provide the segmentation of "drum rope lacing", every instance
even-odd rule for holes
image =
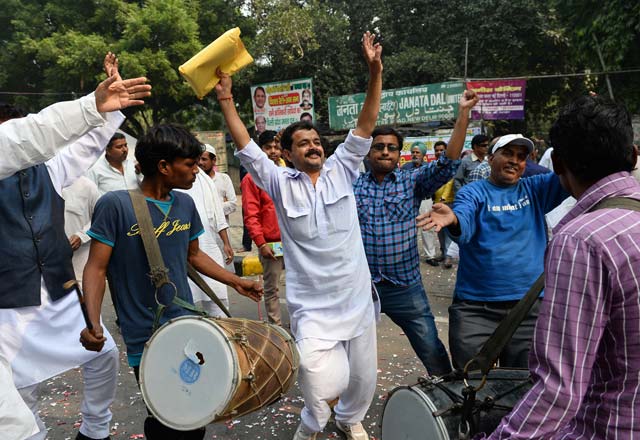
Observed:
[[[249,350],[259,357],[272,372],[272,377],[275,377],[282,390],[295,369],[292,360],[288,359],[284,350],[269,339],[264,339],[263,344],[268,342],[284,355],[280,360],[280,363],[274,367],[262,354],[262,352],[248,344],[248,340],[246,332],[252,333],[257,336],[262,336],[262,334],[247,326],[247,322],[243,321],[240,329],[234,328],[233,337],[239,344],[250,364],[249,374],[242,378],[247,381],[254,394],[249,396],[243,400],[238,402],[232,410],[232,413],[237,414],[238,408],[257,396],[260,406],[270,402],[264,402],[259,392],[269,384],[266,380],[259,388],[256,384],[255,379],[255,368],[259,359],[255,358],[249,354]],[[289,373],[284,382],[277,371],[285,359],[290,364]],[[234,327],[225,322],[227,327]],[[275,396],[269,396],[270,401]],[[261,348],[263,350],[264,344]]]

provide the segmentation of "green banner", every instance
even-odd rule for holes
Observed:
[[[453,119],[457,118],[458,112],[458,104],[465,87],[463,82],[447,82],[387,90],[382,91],[381,107],[378,117],[377,125],[385,125],[406,124]],[[364,103],[365,93],[353,94],[329,98],[329,113],[330,127],[335,130],[355,128],[360,111]]]

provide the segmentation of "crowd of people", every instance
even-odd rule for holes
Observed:
[[[361,41],[369,76],[365,100],[355,127],[328,158],[325,141],[311,121],[304,119],[277,132],[265,130],[254,140],[237,113],[230,76],[219,69],[215,93],[239,160],[248,173],[241,179],[243,219],[248,235],[258,250],[265,284],[242,278],[226,268],[235,256],[229,239],[229,217],[238,203],[230,176],[216,169],[216,151],[179,125],[163,124],[152,127],[137,140],[133,161],[126,136],[116,131],[126,117],[118,110],[142,104],[151,91],[144,78],[121,79],[115,55],[108,53],[103,64],[108,77],[89,96],[53,105],[36,114],[25,115],[10,105],[0,105],[0,234],[2,238],[0,278],[0,432],[5,439],[46,439],[47,429],[38,415],[39,383],[81,365],[84,385],[81,424],[76,439],[107,439],[119,368],[118,349],[100,317],[107,283],[129,364],[139,381],[141,356],[156,324],[200,310],[219,318],[229,306],[227,286],[256,302],[264,298],[268,322],[282,326],[280,279],[284,273],[290,329],[300,356],[299,385],[305,403],[293,440],[316,439],[334,413],[337,428],[350,440],[368,440],[362,422],[375,394],[377,374],[376,325],[382,311],[402,330],[429,376],[445,377],[464,369],[534,281],[543,273],[546,287],[499,357],[500,367],[529,368],[533,385],[488,439],[631,438],[640,434],[640,279],[640,211],[640,185],[633,175],[637,158],[630,116],[624,107],[598,96],[583,96],[562,109],[550,132],[552,170],[537,164],[535,142],[519,134],[472,137],[470,154],[461,159],[471,111],[480,99],[473,90],[464,91],[458,105],[458,116],[449,141],[433,144],[436,160],[426,163],[427,146],[419,141],[410,146],[412,161],[399,167],[404,138],[394,127],[376,126],[382,92],[382,47],[368,31]],[[427,264],[449,268],[459,258],[452,304],[449,308],[449,352],[439,337],[420,272],[420,240]],[[147,208],[166,271],[154,271],[147,257],[137,203]],[[203,439],[206,427],[182,432],[164,425],[150,413],[143,423],[147,439]],[[217,305],[187,277],[188,264],[200,273],[221,302]],[[81,279],[86,316],[64,283]],[[157,295],[177,296],[158,311]],[[625,200],[629,204],[603,207],[607,199]],[[253,98],[264,105],[264,90],[257,89]]]

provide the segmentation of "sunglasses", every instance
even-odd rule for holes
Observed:
[[[400,150],[400,146],[393,144],[377,143],[373,145],[372,144],[371,149],[377,151],[382,151],[386,148],[387,148],[389,152],[396,152]]]

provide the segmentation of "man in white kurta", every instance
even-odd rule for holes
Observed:
[[[375,390],[377,369],[375,311],[369,270],[361,236],[352,184],[359,175],[359,165],[369,150],[379,108],[382,84],[381,46],[373,43],[374,37],[368,33],[363,37],[363,51],[369,67],[370,77],[368,92],[355,129],[326,162],[319,134],[313,125],[305,121],[295,123],[286,128],[281,138],[284,156],[296,169],[277,167],[251,139],[236,111],[231,94],[231,79],[224,73],[216,91],[227,125],[238,149],[236,155],[259,187],[265,190],[274,202],[280,226],[286,267],[287,300],[291,326],[301,356],[299,378],[305,404],[294,440],[315,439],[318,432],[323,430],[332,412],[327,402],[339,397],[335,410],[336,425],[349,439],[364,440],[368,437],[361,423],[373,398]]]
[[[128,158],[128,147],[126,143],[126,138],[121,133],[117,133],[108,143],[107,150],[95,163],[87,173],[87,177],[95,183],[101,195],[105,194],[106,192],[120,190],[130,190],[138,188],[138,179],[133,161]],[[124,157],[111,157],[109,150],[114,143],[124,143]],[[118,144],[118,151],[122,150],[122,146]],[[119,156],[123,154],[119,152]]]
[[[83,364],[85,376],[85,397],[81,411],[90,416],[96,415],[103,420],[84,420],[81,431],[93,438],[107,437],[111,414],[108,408],[111,401],[105,394],[111,394],[117,375],[117,350],[113,342],[105,352],[90,356],[80,353],[74,326],[83,322],[78,303],[70,302],[71,294],[53,303],[50,299],[45,284],[41,281],[40,305],[0,309],[0,356],[11,364],[14,384],[33,413],[37,414],[37,389],[38,383],[72,367]],[[149,86],[143,86],[144,78],[122,81],[115,70],[109,79],[100,84],[95,93],[75,101],[55,104],[37,114],[8,121],[0,125],[0,179],[5,179],[20,171],[44,161],[66,144],[76,141],[47,163],[46,168],[55,191],[60,194],[62,187],[70,182],[91,165],[108,139],[124,119],[120,113],[104,113],[143,103],[140,99],[148,94]],[[22,439],[42,430],[32,438],[44,439],[46,435],[43,424],[37,416],[38,425],[35,429],[33,416],[26,420],[20,410],[21,403],[15,401],[15,394],[3,385],[0,412],[0,437],[7,440]],[[105,409],[97,409],[104,400],[108,401]],[[7,417],[5,411],[13,412]],[[97,155],[91,151],[97,148]],[[9,377],[3,373],[3,380]]]
[[[74,183],[62,190],[62,196],[65,201],[65,232],[70,242],[73,252],[73,266],[76,279],[81,281],[84,268],[88,258],[89,252],[90,238],[86,233],[90,226],[94,208],[97,201],[100,196],[98,189],[94,182],[85,176],[80,176]]]
[[[214,182],[203,172],[199,172],[191,189],[187,190],[176,190],[189,194],[194,201],[204,228],[204,233],[198,237],[200,248],[221,266],[225,267],[225,259],[228,263],[231,259],[224,256],[218,242],[226,240],[229,252],[231,248],[228,244],[227,230],[228,226]],[[226,316],[218,306],[189,278],[189,285],[195,304],[203,309],[211,316],[220,317]],[[205,275],[201,275],[203,279],[225,306],[228,310],[229,303],[226,285]],[[224,235],[224,240],[220,235]]]

